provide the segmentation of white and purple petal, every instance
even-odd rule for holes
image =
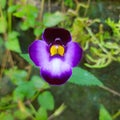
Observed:
[[[29,53],[30,57],[37,67],[38,66],[44,66],[49,60],[49,52],[48,48],[49,50],[47,43],[45,41],[41,40],[35,40],[29,47]]]
[[[49,44],[53,43],[52,44],[57,40],[60,40],[61,41],[63,45],[65,45],[69,42],[72,40],[70,39],[72,39],[69,31],[62,28],[49,28],[45,29],[45,30],[42,36],[43,40],[44,40]]]
[[[42,66],[40,71],[41,75],[44,79],[46,81],[50,84],[53,85],[59,85],[63,84],[69,79],[72,74],[72,70],[71,66],[63,61],[62,58],[56,57],[52,59],[51,60],[51,61],[44,66]]]
[[[78,43],[74,42],[70,41],[72,42],[68,42],[68,44],[66,46],[66,51],[64,55],[65,59],[65,63],[66,62],[72,66],[70,67],[74,67],[77,66],[80,61],[82,57],[82,52],[83,54],[82,48],[80,47]]]

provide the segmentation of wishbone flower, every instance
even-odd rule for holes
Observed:
[[[30,57],[37,67],[38,66],[40,69],[40,73],[43,79],[52,85],[59,85],[63,84],[69,79],[72,74],[72,68],[78,65],[79,61],[81,60],[82,54],[82,49],[79,45],[78,43],[72,41],[71,35],[69,31],[62,28],[46,28],[42,36],[42,40],[35,40],[29,47],[29,53]]]

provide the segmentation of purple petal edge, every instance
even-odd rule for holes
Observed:
[[[78,43],[74,42],[72,42],[72,41],[68,43],[66,47],[66,52],[64,56],[65,56],[65,61],[73,67],[77,66],[79,63],[82,57],[83,51],[81,47],[80,47]]]
[[[37,66],[44,66],[45,63],[48,62],[49,58],[49,52],[47,47],[48,47],[45,41],[39,40],[35,40],[29,47],[29,55],[32,60],[35,64]]]

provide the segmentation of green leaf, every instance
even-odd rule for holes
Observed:
[[[45,89],[50,88],[49,84],[43,80],[40,76],[33,76],[31,80],[31,81],[35,88],[39,90],[40,89]]]
[[[20,6],[21,5],[13,5],[8,8],[8,12],[12,13],[17,10]]]
[[[43,28],[39,27],[38,27],[34,29],[34,35],[36,36],[40,36],[43,32]]]
[[[16,11],[13,15],[19,18],[23,18],[24,19],[23,23],[22,21],[20,26],[22,30],[26,30],[32,27],[33,29],[36,24],[36,19],[38,15],[38,9],[36,8],[37,7],[29,4],[24,5],[26,6],[21,6],[21,7],[18,11],[17,9],[17,13]]]
[[[65,5],[71,8],[72,8],[76,5],[75,4],[73,0],[65,0],[64,3]]]
[[[3,10],[4,9],[6,5],[6,0],[0,0],[0,8],[1,6]]]
[[[15,110],[14,113],[14,118],[17,118],[15,119],[19,118],[19,120],[26,120],[28,116],[28,114],[23,114],[23,112],[22,111],[18,109],[19,110]]]
[[[102,86],[103,84],[101,81],[92,74],[89,72],[81,68],[77,67],[73,69],[73,73],[69,81],[71,83],[78,84],[76,85],[81,85],[94,86],[92,85]]]
[[[103,105],[101,105],[100,110],[99,116],[99,120],[112,120],[112,118],[108,111],[106,109]]]
[[[27,75],[27,72],[24,70],[17,69],[15,66],[14,68],[12,68],[8,70],[6,69],[4,72],[7,77],[9,77],[13,84],[18,85],[22,84],[26,79]]]
[[[20,45],[18,39],[19,33],[18,32],[12,31],[10,34],[9,32],[8,39],[5,44],[7,49],[20,53],[21,53]]]
[[[46,109],[45,109],[42,107],[40,107],[37,112],[36,115],[36,120],[47,120],[48,116],[47,118],[47,113]]]
[[[52,27],[56,25],[65,20],[65,18],[64,14],[63,14],[59,12],[54,12],[56,13],[51,14],[53,13],[45,13],[43,17],[43,24],[47,27]]]
[[[0,120],[14,120],[12,114],[6,112],[5,114],[5,112],[1,112],[0,115]]]
[[[33,84],[31,83],[33,82],[29,82],[27,81],[25,82],[24,82],[17,87],[14,91],[14,100],[16,101],[20,100],[24,100],[24,98],[28,98],[29,99],[33,97],[36,91]]]
[[[49,110],[53,110],[54,108],[54,100],[53,95],[48,91],[46,91],[42,93],[38,96],[38,103],[44,108]]]
[[[25,8],[20,8],[20,10],[19,10],[13,14],[15,16],[19,18],[21,18],[25,16]]]

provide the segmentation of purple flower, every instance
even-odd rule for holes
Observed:
[[[46,28],[42,36],[42,40],[36,40],[30,45],[29,49],[29,53],[30,57],[37,67],[38,66],[40,69],[40,71],[42,78],[50,84],[53,85],[59,85],[63,84],[69,79],[72,74],[72,68],[78,65],[79,61],[81,60],[82,54],[82,50],[78,43],[70,41],[72,40],[70,33],[66,30],[62,28]]]

